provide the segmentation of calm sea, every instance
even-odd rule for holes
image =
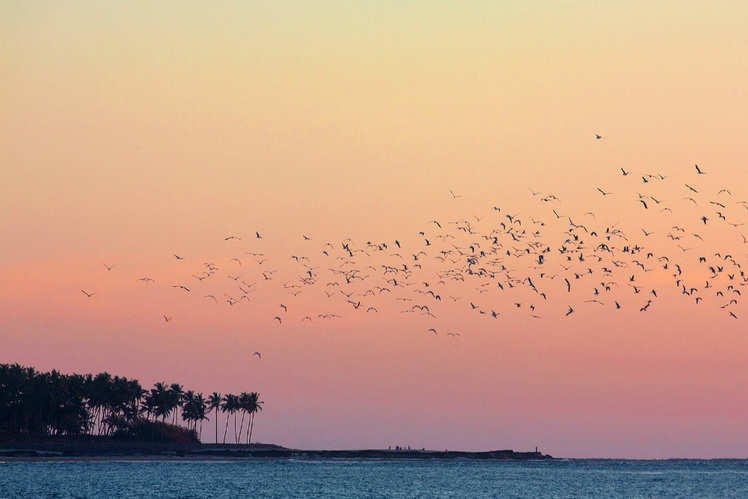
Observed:
[[[560,460],[541,462],[427,461],[406,461],[400,460],[366,461],[257,460],[237,462],[121,461],[93,462],[0,462],[0,497],[58,498],[117,497],[229,498],[244,497],[392,497],[401,498],[424,497],[575,497],[616,498],[651,497],[748,498],[748,460],[669,460],[665,461],[627,460]]]

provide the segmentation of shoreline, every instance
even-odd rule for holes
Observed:
[[[284,459],[338,459],[342,460],[357,459],[391,460],[444,459],[506,460],[540,460],[553,459],[552,456],[538,452],[518,452],[508,449],[489,451],[475,451],[396,450],[378,449],[339,450],[313,450],[291,449],[271,444],[254,444],[250,446],[238,444],[225,445],[207,444],[172,444],[148,442],[87,442],[83,441],[13,442],[0,442],[0,461],[107,461],[128,460],[145,461],[208,460],[212,461],[233,460]]]

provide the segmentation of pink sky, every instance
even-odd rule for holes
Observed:
[[[434,304],[439,320],[399,312],[406,306],[384,296],[356,298],[380,312],[355,311],[344,299],[327,299],[324,283],[334,279],[322,248],[350,237],[358,249],[370,241],[402,242],[405,257],[424,248],[419,231],[437,234],[434,223],[470,219],[484,233],[498,226],[504,213],[546,221],[542,240],[556,248],[569,224],[554,219],[550,208],[599,229],[616,224],[656,253],[679,260],[699,287],[710,273],[694,259],[718,251],[746,262],[745,229],[719,222],[712,200],[726,203],[727,222],[743,223],[748,211],[735,202],[747,198],[748,67],[745,4],[725,2],[718,8],[686,2],[602,7],[591,2],[530,8],[477,3],[469,7],[432,6],[429,1],[353,7],[332,1],[309,7],[130,2],[107,10],[84,3],[0,5],[1,109],[0,270],[0,361],[78,372],[108,371],[150,383],[164,380],[204,392],[259,391],[267,404],[256,424],[257,439],[300,448],[353,448],[395,445],[449,449],[539,448],[562,457],[745,457],[748,369],[745,305],[731,306],[739,320],[731,319],[711,292],[702,307],[678,293],[668,270],[636,277],[662,292],[650,311],[638,312],[645,300],[625,285],[630,268],[615,275],[620,285],[602,306],[587,303],[590,286],[567,295],[560,277],[547,285],[548,303],[528,298],[527,289],[479,294],[479,283],[438,285],[444,295],[460,295],[460,302]],[[280,285],[304,272],[289,256],[305,255],[321,275],[319,284],[294,297]],[[213,304],[202,296],[236,291],[228,273],[257,284],[250,304]],[[362,273],[379,276],[388,257],[357,257]],[[653,196],[674,210],[671,215],[638,205],[637,193]],[[191,278],[207,260],[222,268],[210,281]],[[497,321],[472,313],[470,300],[503,314]],[[667,240],[674,224],[686,227],[688,239]],[[698,207],[687,201],[685,183],[698,187]],[[531,190],[558,195],[556,204],[541,203]],[[641,175],[661,172],[667,180],[643,184]],[[282,327],[274,323],[281,302],[289,306]],[[544,318],[531,319],[526,307],[533,301]],[[431,254],[427,271],[445,269]],[[507,261],[521,279],[528,267]],[[338,321],[317,319],[324,312],[340,313]],[[278,271],[271,283],[260,276],[268,268]],[[145,274],[157,280],[153,286],[136,281]],[[550,273],[560,271],[558,257],[548,263]],[[187,282],[194,294],[169,287]],[[266,254],[261,265],[247,251]],[[223,241],[228,234],[240,234],[242,241]],[[694,162],[709,173],[696,176]],[[614,194],[603,199],[596,186]],[[612,309],[613,294],[624,307]],[[80,288],[97,293],[87,300]]]

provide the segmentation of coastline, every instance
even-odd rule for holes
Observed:
[[[553,459],[552,456],[538,452],[516,452],[510,449],[474,452],[468,451],[402,450],[374,449],[344,450],[313,450],[291,449],[271,444],[254,444],[250,446],[239,444],[224,445],[216,444],[175,444],[125,441],[123,442],[47,441],[35,442],[0,442],[0,461],[98,461],[135,460],[139,461],[210,460],[300,459],[357,459],[390,460],[441,459],[512,460],[536,460]]]

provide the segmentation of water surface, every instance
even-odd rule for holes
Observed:
[[[69,498],[106,497],[113,498],[158,497],[188,498],[283,497],[384,497],[400,498],[423,497],[657,497],[748,498],[748,460],[562,460],[526,462],[459,460],[303,460],[283,459],[244,461],[126,461],[0,462],[0,497]]]

